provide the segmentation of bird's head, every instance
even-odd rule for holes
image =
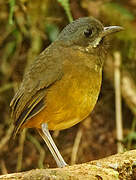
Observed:
[[[102,45],[104,40],[105,40],[105,37],[113,33],[123,30],[123,28],[119,26],[114,26],[104,27],[101,22],[92,17],[83,17],[85,18],[80,18],[67,25],[62,31],[59,35],[57,39],[65,43],[65,45],[72,46],[70,47],[75,46],[80,47],[80,48],[88,50],[88,51],[98,47]]]

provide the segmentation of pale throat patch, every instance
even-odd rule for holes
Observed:
[[[91,44],[92,47],[95,48],[98,46],[102,38],[103,37],[99,37],[95,39]]]
[[[90,45],[85,48],[86,52],[89,52],[91,50],[89,49],[96,48],[97,47],[102,39],[102,37],[99,37],[97,38],[92,42],[89,44]]]

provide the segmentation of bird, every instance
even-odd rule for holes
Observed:
[[[106,38],[111,34],[123,30],[123,27],[119,26],[114,26],[104,27],[101,22],[93,17],[83,17],[73,21],[62,30],[54,42],[53,42],[44,50],[36,58],[25,73],[21,85],[10,103],[11,111],[11,116],[14,121],[14,125],[13,138],[22,130],[25,128],[33,128],[37,130],[47,145],[55,160],[58,167],[64,167],[67,165],[56,146],[50,134],[49,130],[62,130],[73,126],[88,117],[96,104],[100,91],[102,79],[102,69],[107,52],[107,45],[109,40]]]

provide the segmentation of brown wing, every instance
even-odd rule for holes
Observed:
[[[61,78],[63,74],[62,69],[62,61],[57,55],[54,51],[58,51],[54,47],[53,49],[51,45],[50,47],[41,53],[26,73],[23,79],[23,81],[19,89],[12,100],[10,104],[12,110],[12,114],[11,114],[15,124],[14,135],[15,136],[24,122],[32,117],[39,112],[46,106],[45,101],[46,92],[47,88]]]

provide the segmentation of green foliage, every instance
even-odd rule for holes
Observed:
[[[136,140],[136,133],[135,129],[136,125],[136,117],[134,117],[132,124],[131,130],[129,134],[124,138],[124,142],[128,142],[127,147],[128,151],[129,150],[131,149],[132,141],[135,140]]]
[[[129,40],[130,41],[132,42],[135,37],[136,39],[135,29],[134,29],[132,24],[131,23],[135,18],[133,13],[131,12],[122,5],[118,3],[113,3],[113,2],[111,3],[107,3],[103,5],[103,9],[102,10],[106,19],[108,22],[109,23],[114,25],[117,24],[115,25],[120,25],[124,27],[125,28],[124,32],[118,34],[117,36],[120,40],[127,41],[127,45]]]
[[[12,26],[13,22],[13,16],[14,12],[15,0],[9,0],[10,9],[9,16],[9,24],[11,24]]]
[[[50,41],[52,42],[56,39],[58,34],[59,34],[59,28],[54,24],[46,24],[46,32],[48,36]]]
[[[109,11],[110,9],[111,11],[110,10],[111,15],[113,15],[113,13],[111,13],[112,12],[114,11],[115,14],[115,12],[116,10],[117,15],[119,12],[120,16],[121,16],[125,19],[130,21],[134,20],[135,17],[134,16],[131,12],[120,4],[119,3],[111,2],[112,3],[107,3],[106,5],[108,9],[109,7]]]
[[[136,140],[136,132],[132,132],[128,134],[128,136],[123,140],[125,141]]]
[[[116,40],[118,40],[122,43],[120,47],[121,52],[122,50],[123,62],[123,66],[129,70],[130,66],[129,67],[130,62],[128,62],[128,58],[131,62],[132,61],[136,58],[135,48],[136,50],[136,32],[135,34],[136,29],[133,23],[133,21],[135,18],[135,16],[132,11],[129,10],[128,6],[124,6],[124,5],[120,3],[110,2],[104,4],[102,10],[103,15],[107,22],[107,24],[115,25],[119,25],[123,27],[124,27],[124,31],[116,35]]]
[[[16,42],[14,41],[12,41],[8,43],[5,49],[5,57],[6,59],[11,55],[14,53],[16,45]]]
[[[67,15],[70,22],[74,21],[73,20],[70,9],[69,4],[69,0],[58,0],[59,4],[60,2],[63,7]]]

